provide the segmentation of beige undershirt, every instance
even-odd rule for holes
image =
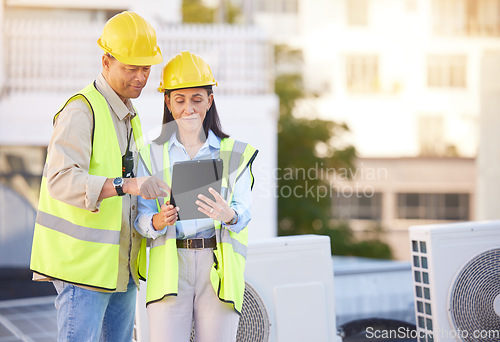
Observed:
[[[48,189],[50,196],[65,203],[94,212],[98,212],[100,204],[98,199],[105,181],[106,177],[88,174],[92,145],[92,139],[93,117],[89,107],[85,100],[77,99],[68,104],[58,116],[55,123],[53,133],[48,148],[48,157],[46,167]],[[128,194],[122,197],[123,202],[122,211],[122,221],[120,239],[118,279],[116,292],[122,292],[126,291],[131,272],[138,287],[139,282],[136,276],[136,261],[140,247],[141,237],[132,226],[137,214],[137,198]],[[121,153],[125,154],[127,146],[127,137],[130,133],[130,120],[136,113],[129,98],[124,104],[109,85],[101,74],[96,81],[96,87],[105,98],[107,102],[115,128]],[[138,156],[133,137],[129,145],[134,157],[134,174],[137,174],[137,164]],[[33,280],[53,280],[44,276],[34,273]],[[115,177],[122,176],[118,173]]]

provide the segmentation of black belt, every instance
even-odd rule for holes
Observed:
[[[209,238],[195,238],[176,240],[176,242],[177,248],[192,249],[193,249],[216,248],[216,239],[214,235],[213,237]]]

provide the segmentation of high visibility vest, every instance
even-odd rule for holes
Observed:
[[[122,198],[117,196],[104,199],[100,205],[100,211],[96,213],[67,204],[50,196],[47,187],[46,163],[42,179],[38,209],[33,240],[30,269],[40,274],[67,282],[108,290],[115,290],[117,285],[121,225],[122,221]],[[92,151],[88,174],[112,178],[122,175],[122,156],[108,104],[92,83],[71,97],[56,115],[54,121],[62,110],[73,100],[82,99],[87,102],[94,116]],[[131,122],[135,141],[138,148],[143,146],[141,125],[137,114]]]
[[[220,300],[231,304],[237,313],[241,314],[245,286],[244,271],[247,251],[248,233],[248,226],[239,233],[235,233],[225,228],[220,221],[214,221],[217,245],[214,251],[215,259],[210,276],[212,285]],[[176,226],[168,226],[165,234],[151,241],[150,249],[146,300],[147,304],[159,301],[168,296],[178,295],[178,260],[176,242]],[[251,166],[258,152],[253,146],[227,138],[221,140],[220,157],[223,161],[222,196],[230,203],[233,197],[235,183],[242,173],[248,168],[251,176],[251,183],[253,187],[253,176]],[[146,167],[151,174],[161,173],[165,182],[171,186],[169,153],[168,142],[162,145],[152,144],[146,147],[140,152]],[[154,167],[151,163],[151,154],[158,165]],[[144,247],[139,254],[144,256],[147,251]],[[141,266],[142,273],[145,269],[145,264]],[[160,209],[160,204],[157,199],[158,212]],[[159,166],[163,166],[161,170],[155,170]],[[143,264],[145,258],[141,258]]]

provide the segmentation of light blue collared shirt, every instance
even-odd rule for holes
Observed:
[[[236,233],[238,233],[246,227],[251,219],[251,181],[250,170],[247,168],[237,180],[234,189],[234,194],[229,206],[238,213],[238,222],[233,225],[227,225],[222,223],[226,228]],[[161,235],[166,233],[166,227],[160,231],[156,231],[152,225],[152,216],[158,212],[157,207],[156,200],[146,200],[138,195],[138,215],[135,221],[135,229],[143,236],[154,239]],[[197,238],[208,238],[215,235],[214,221],[208,217],[205,219],[181,220],[176,222],[176,235],[177,239]],[[193,159],[213,159],[219,157],[221,139],[210,130],[207,139]],[[184,147],[178,140],[174,132],[169,141],[170,174],[172,174],[173,163],[191,160]],[[138,177],[147,176],[148,174],[141,159],[138,168]]]

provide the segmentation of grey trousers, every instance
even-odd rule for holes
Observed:
[[[239,320],[239,316],[234,310],[231,304],[224,303],[219,300],[210,281],[210,273],[213,263],[213,249],[196,250],[178,249],[179,265],[179,287],[177,296],[166,297],[161,301],[149,304],[147,309],[148,315],[150,338],[150,342],[189,342],[194,319],[195,342],[235,342]]]

